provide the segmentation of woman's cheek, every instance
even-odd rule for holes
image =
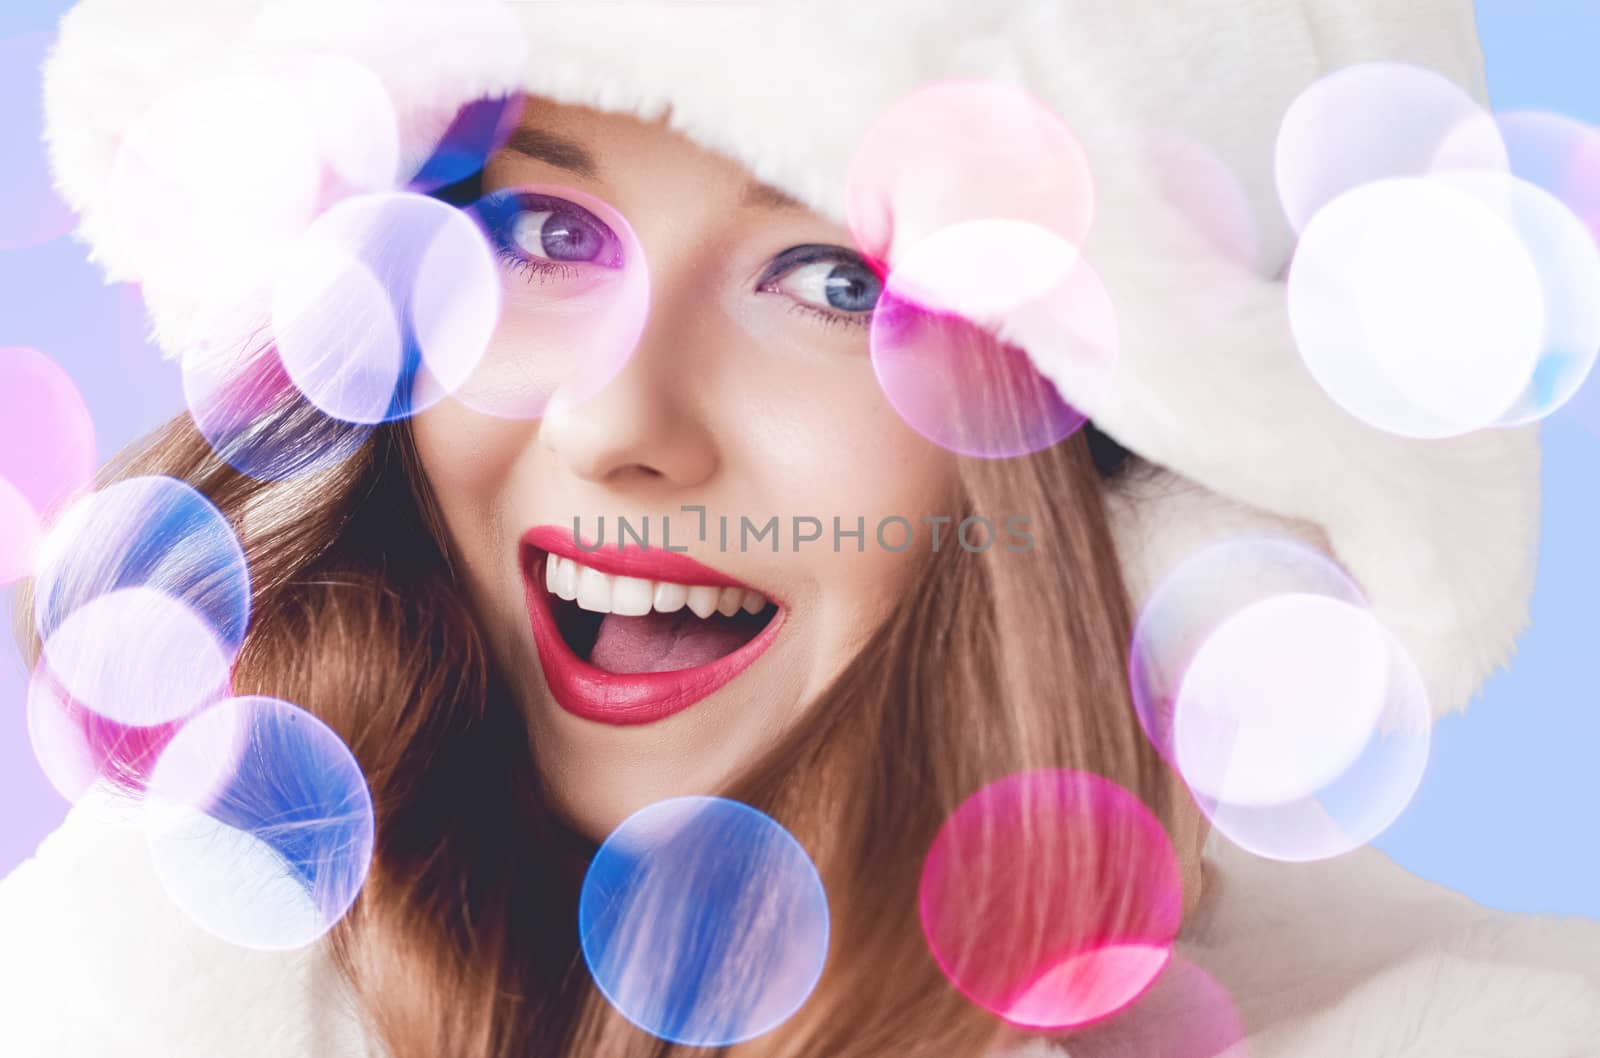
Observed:
[[[823,604],[840,620],[870,623],[901,592],[912,568],[931,551],[934,519],[949,518],[941,530],[941,547],[953,546],[954,513],[948,499],[955,483],[955,456],[912,431],[886,403],[868,367],[845,381],[831,380],[807,393],[792,389],[793,402],[760,421],[762,429],[750,431],[750,443],[764,446],[758,460],[774,476],[761,493],[783,497],[779,515],[781,549],[822,587]],[[793,542],[801,532],[818,537],[798,546]]]
[[[519,503],[511,491],[519,479],[518,466],[532,449],[538,423],[493,418],[447,399],[412,420],[413,439],[421,465],[458,558],[466,563],[471,580],[492,582],[500,566],[513,560],[513,540],[526,526],[517,523]]]
[[[414,441],[423,467],[441,504],[446,503],[446,493],[452,498],[487,500],[500,483],[506,480],[519,455],[533,439],[536,423],[495,418],[481,413],[448,399],[415,417],[413,424]]]

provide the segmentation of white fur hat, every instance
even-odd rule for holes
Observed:
[[[428,156],[460,105],[519,88],[551,99],[658,118],[834,219],[845,220],[845,176],[860,139],[883,108],[915,88],[954,77],[987,77],[1025,86],[1079,135],[1097,175],[1098,217],[1085,249],[1116,303],[1123,342],[1116,378],[1105,392],[1075,400],[1106,434],[1167,474],[1132,476],[1114,485],[1113,514],[1130,588],[1138,602],[1189,552],[1242,531],[1289,531],[1332,551],[1421,668],[1436,714],[1460,708],[1509,653],[1527,618],[1538,536],[1539,458],[1537,428],[1492,429],[1443,440],[1410,440],[1375,430],[1342,411],[1317,385],[1295,352],[1281,277],[1296,240],[1275,199],[1272,147],[1288,103],[1320,75],[1359,61],[1394,58],[1436,69],[1483,101],[1485,90],[1471,0],[871,0],[480,0],[81,0],[66,17],[45,71],[47,139],[60,191],[81,216],[79,233],[114,280],[139,277],[113,232],[107,180],[122,136],[161,94],[189,80],[304,51],[353,59],[378,77],[396,110],[402,173]],[[1239,179],[1254,209],[1263,249],[1257,277],[1236,289],[1228,327],[1204,326],[1204,297],[1223,262],[1164,196],[1126,134],[1135,129],[1173,130],[1206,145]],[[172,352],[189,342],[238,340],[255,321],[218,316],[196,301],[150,293],[155,334]]]

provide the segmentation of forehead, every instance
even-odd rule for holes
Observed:
[[[732,194],[746,207],[803,214],[812,212],[783,190],[756,180],[742,164],[700,146],[669,127],[669,114],[647,121],[636,116],[559,103],[539,97],[528,98],[518,124],[506,144],[488,164],[492,175],[500,168],[531,160],[561,169],[593,184],[616,187],[631,179],[664,178],[673,173],[693,179],[708,194]]]

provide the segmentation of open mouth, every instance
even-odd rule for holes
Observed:
[[[538,556],[533,578],[544,585],[553,619],[562,640],[577,658],[606,673],[627,674],[679,671],[700,667],[732,655],[757,637],[777,615],[778,607],[753,589],[725,588],[614,576],[579,564],[574,560],[544,552]]]
[[[534,640],[551,694],[563,709],[583,718],[618,725],[649,723],[690,707],[746,670],[774,642],[788,611],[781,603],[679,553],[637,548],[578,548],[565,530],[541,525],[523,536],[521,562]]]

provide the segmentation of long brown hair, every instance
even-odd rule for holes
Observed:
[[[576,894],[592,846],[551,814],[523,724],[453,574],[450,549],[403,421],[379,427],[346,460],[298,480],[273,484],[237,472],[182,415],[104,472],[102,482],[145,473],[185,480],[215,503],[240,533],[253,577],[253,621],[234,670],[234,693],[281,696],[319,715],[347,742],[367,776],[378,823],[375,862],[358,902],[331,934],[331,951],[392,1058],[551,1056],[683,1056],[724,1052],[667,1044],[634,1027],[609,1005],[590,980],[577,945]],[[959,505],[975,512],[1026,512],[1034,546],[1027,550],[945,548],[929,555],[912,591],[785,741],[719,793],[764,810],[790,830],[813,857],[829,893],[833,937],[824,974],[809,1002],[778,1030],[725,1052],[844,1058],[983,1055],[1010,1031],[953,989],[930,954],[917,918],[918,877],[931,840],[952,809],[984,784],[1030,767],[1074,768],[1101,775],[1136,793],[1173,832],[1176,801],[1170,775],[1143,737],[1129,705],[1125,663],[1132,616],[1086,432],[1051,447],[1020,459],[959,459]],[[305,425],[305,407],[288,405],[273,425],[282,437]],[[1128,913],[1115,894],[1099,893],[1107,917]],[[1059,863],[1032,865],[1060,886]],[[1029,937],[987,937],[984,944],[1027,944]]]

